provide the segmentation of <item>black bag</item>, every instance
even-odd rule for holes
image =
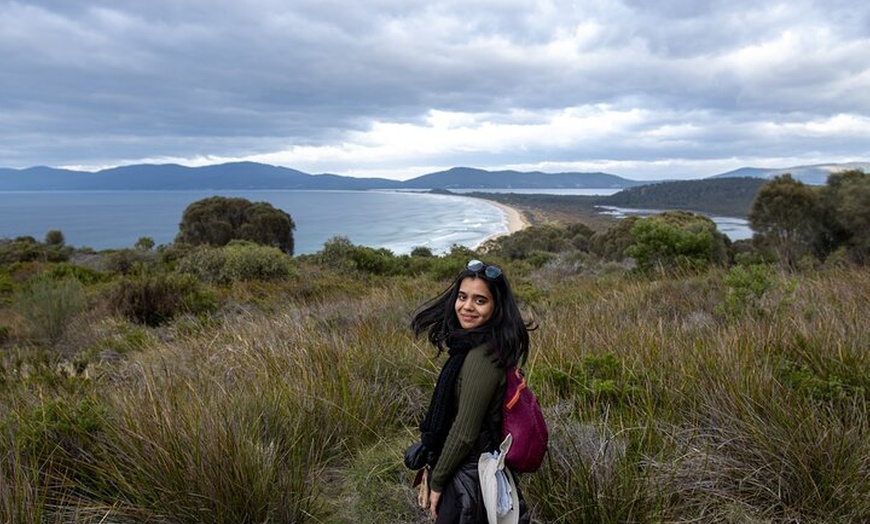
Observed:
[[[404,459],[404,463],[407,468],[413,470],[418,470],[424,467],[428,462],[429,454],[422,442],[416,442],[407,448]]]

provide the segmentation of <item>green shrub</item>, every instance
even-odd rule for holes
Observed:
[[[364,246],[357,246],[352,253],[352,259],[357,269],[361,271],[375,275],[388,275],[400,273],[396,258],[392,252],[384,248],[375,248]]]
[[[123,275],[128,275],[136,273],[143,273],[150,267],[154,265],[157,257],[153,253],[137,249],[123,249],[108,253],[105,258],[105,266],[108,271]]]
[[[0,497],[0,517],[16,516],[17,522],[79,522],[77,510],[68,507],[79,502],[86,494],[100,488],[102,484],[101,476],[95,470],[107,417],[105,407],[91,398],[72,394],[69,398],[49,397],[21,409],[9,418],[12,452],[12,472],[0,466],[0,485],[7,474],[23,484],[14,487],[8,495],[13,499],[11,509],[6,496]],[[28,502],[34,506],[25,510],[14,507]],[[27,520],[38,515],[38,520]],[[0,496],[5,491],[0,487]]]
[[[552,252],[540,251],[535,251],[528,253],[523,261],[535,268],[539,268],[543,266],[555,258],[555,256]]]
[[[685,212],[667,212],[639,220],[632,228],[633,243],[625,249],[625,254],[635,259],[639,270],[644,271],[657,270],[667,272],[677,270],[702,270],[713,264],[725,264],[728,260],[728,242],[726,237],[718,231],[714,222],[706,217]]]
[[[25,452],[32,456],[44,458],[57,454],[57,450],[63,450],[66,456],[73,457],[80,455],[82,450],[103,428],[104,410],[96,402],[87,399],[73,400],[58,398],[45,400],[26,413],[18,422],[18,437]]]
[[[543,225],[530,227],[506,236],[501,236],[488,241],[482,249],[486,252],[513,260],[524,259],[535,253],[556,253],[571,249],[573,237],[578,234],[576,229],[571,230],[551,225]]]
[[[808,365],[797,363],[783,356],[780,361],[776,371],[777,376],[783,384],[814,399],[829,401],[840,401],[850,397],[864,397],[867,392],[861,385],[851,384],[847,378],[834,375],[824,376],[813,370]]]
[[[18,294],[14,301],[13,309],[25,319],[33,337],[38,341],[53,345],[61,339],[71,319],[85,307],[86,303],[84,287],[77,279],[69,277],[58,280],[46,277],[37,277],[26,285]]]
[[[80,265],[66,262],[62,262],[51,266],[45,273],[48,277],[58,280],[66,278],[72,278],[80,282],[85,285],[91,285],[109,280],[110,276],[103,272],[99,271]]]
[[[814,333],[807,336],[795,334],[792,339],[775,348],[774,374],[779,382],[791,390],[818,401],[830,402],[834,405],[845,405],[854,400],[865,401],[870,400],[870,376],[866,372],[862,360],[864,356],[860,351],[854,354],[849,350],[836,351],[836,358],[831,358],[827,337],[823,334]]]
[[[227,284],[232,282],[257,280],[266,281],[285,279],[295,274],[293,259],[277,248],[250,243],[235,241],[221,248],[201,248],[181,260],[178,267],[179,272],[191,274],[203,281],[220,284]]]
[[[69,260],[71,249],[60,245],[46,244],[40,243],[31,237],[19,237],[11,241],[5,240],[0,241],[0,265],[11,264],[17,262],[42,261],[43,262],[57,262]]]
[[[434,255],[432,251],[429,247],[423,246],[417,246],[412,249],[410,256],[413,257],[433,257]]]
[[[774,267],[767,265],[755,265],[745,266],[739,265],[731,268],[725,277],[724,282],[726,290],[724,299],[717,307],[717,313],[724,315],[729,318],[740,318],[745,316],[756,317],[765,313],[765,297],[781,285],[776,277]]]
[[[356,246],[345,236],[336,236],[329,239],[324,243],[323,248],[319,251],[315,257],[316,261],[328,268],[338,270],[349,270],[354,269],[354,264],[352,260],[352,252]]]
[[[45,244],[60,247],[64,246],[65,242],[65,238],[61,230],[49,230],[45,236]]]
[[[620,222],[604,231],[597,232],[590,237],[589,242],[589,247],[590,251],[606,260],[615,261],[622,261],[625,256],[625,250],[635,241],[631,231],[640,218],[636,216],[629,216],[619,221]]]
[[[131,279],[125,279],[118,283],[109,293],[108,302],[111,309],[132,321],[149,326],[159,326],[183,313],[196,314],[207,312],[216,308],[218,300],[197,280],[189,276],[169,274],[166,275],[147,276]]]
[[[389,249],[354,245],[347,237],[337,236],[328,240],[315,258],[318,262],[328,268],[341,271],[358,271],[375,275],[394,275],[401,274],[405,271],[399,259]],[[417,258],[426,258],[418,256]]]
[[[6,295],[10,295],[14,289],[13,282],[11,277],[12,276],[5,272],[0,272],[0,297]]]
[[[294,239],[293,232],[296,226],[290,215],[266,202],[251,202],[243,198],[234,198],[214,196],[191,203],[183,213],[176,242],[197,245],[224,246],[233,240],[247,240],[258,244],[276,247],[288,255],[292,255],[294,250]]]
[[[561,398],[574,398],[587,404],[598,404],[603,403],[616,406],[629,402],[641,389],[632,373],[615,353],[609,353],[587,355],[575,363],[571,362],[568,366],[560,368],[545,366],[541,369],[542,378],[553,386]]]
[[[155,247],[155,242],[152,237],[143,236],[138,239],[134,245],[134,249],[145,251],[150,251]]]

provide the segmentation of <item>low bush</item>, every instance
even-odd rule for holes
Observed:
[[[134,322],[150,326],[157,326],[165,323],[183,313],[198,314],[214,310],[217,306],[217,299],[201,282],[192,277],[181,275],[168,274],[166,275],[152,275],[123,279],[110,290],[107,301],[111,310]]]
[[[192,275],[205,282],[220,284],[228,284],[233,282],[258,280],[265,281],[286,279],[295,275],[295,265],[292,258],[277,248],[240,241],[234,241],[226,246],[218,248],[201,248],[182,258],[178,266],[178,271]]]
[[[625,249],[624,254],[635,259],[639,270],[646,272],[656,270],[660,272],[689,271],[703,270],[712,265],[724,265],[728,262],[729,242],[726,236],[718,231],[714,222],[706,217],[686,212],[667,212],[640,219],[631,229],[633,243]]]
[[[326,267],[343,271],[357,271],[374,275],[390,275],[405,274],[403,261],[411,257],[396,257],[389,249],[354,245],[347,237],[338,236],[332,238],[325,243],[323,249],[315,256],[315,260]],[[428,259],[424,256],[414,257],[418,264],[423,263]]]
[[[599,256],[606,260],[615,261],[622,261],[625,257],[625,251],[634,241],[632,230],[634,226],[640,219],[640,217],[634,216],[628,216],[618,222],[613,226],[605,230],[594,233],[589,240],[589,250]]]
[[[58,280],[45,276],[39,276],[27,283],[18,293],[14,300],[13,308],[26,322],[32,338],[37,341],[51,346],[60,340],[72,318],[86,307],[86,300],[84,286],[77,279],[69,277]]]
[[[56,280],[60,280],[66,278],[72,278],[87,286],[94,284],[108,281],[111,277],[104,272],[95,270],[81,265],[66,262],[62,262],[51,266],[46,270],[45,275]]]
[[[508,235],[495,238],[488,241],[481,249],[485,252],[513,260],[524,259],[535,253],[556,253],[570,249],[578,243],[582,244],[586,243],[576,238],[579,235],[585,237],[586,230],[576,226],[570,229],[551,225],[529,227]]]
[[[42,261],[43,262],[59,262],[68,260],[72,249],[61,245],[40,243],[31,237],[19,237],[13,240],[0,239],[0,265],[11,264],[17,262]]]
[[[153,267],[156,263],[158,257],[153,253],[137,249],[122,249],[107,253],[104,258],[104,266],[107,271],[123,275],[128,275],[147,272],[149,268]]]
[[[717,307],[716,312],[732,320],[744,317],[759,317],[766,314],[772,314],[776,309],[781,301],[785,299],[783,292],[787,296],[789,289],[789,284],[778,277],[774,266],[757,264],[747,266],[739,265],[732,267],[724,278],[725,295],[722,301]],[[776,291],[780,291],[778,299],[772,296]]]

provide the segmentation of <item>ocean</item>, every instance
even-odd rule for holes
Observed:
[[[406,254],[416,247],[427,247],[437,254],[445,253],[454,245],[474,248],[491,236],[508,232],[508,217],[502,209],[488,201],[464,196],[402,191],[344,191],[254,190],[243,191],[185,190],[177,191],[0,191],[0,239],[28,235],[42,241],[47,231],[55,229],[62,231],[67,244],[78,248],[89,247],[96,250],[131,248],[140,237],[151,237],[157,245],[171,243],[177,233],[184,209],[195,201],[214,195],[245,198],[253,202],[266,202],[290,214],[295,223],[295,254],[308,254],[320,251],[326,241],[336,236],[345,236],[354,244],[387,249],[396,254]],[[751,237],[751,232],[743,220],[726,217],[711,217],[732,240]],[[583,194],[612,194],[612,189],[584,190]],[[551,190],[558,194],[566,190]]]
[[[28,235],[42,241],[47,231],[54,229],[62,231],[67,245],[101,250],[133,247],[139,237],[151,237],[157,245],[171,243],[177,233],[184,209],[195,201],[212,196],[242,197],[254,202],[266,202],[290,214],[295,224],[295,254],[307,254],[319,251],[327,240],[336,236],[345,236],[354,244],[388,249],[395,254],[404,254],[419,246],[429,247],[436,254],[447,252],[454,244],[474,248],[487,238],[509,231],[507,217],[502,209],[484,200],[460,196],[425,193],[381,191],[318,191],[272,190],[228,191],[203,190],[199,191],[20,191],[0,192],[0,239]]]

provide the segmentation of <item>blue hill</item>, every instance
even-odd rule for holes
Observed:
[[[631,187],[641,183],[612,175],[601,173],[564,173],[550,174],[538,172],[526,173],[514,171],[493,172],[468,168],[456,168],[446,171],[424,175],[407,181],[399,181],[380,178],[361,178],[329,174],[314,175],[288,168],[249,162],[238,162],[199,167],[189,167],[173,164],[152,165],[146,164],[124,166],[93,172],[74,171],[44,167],[37,167],[20,170],[0,168],[0,190],[191,190],[212,189],[216,190],[239,189],[351,190],[388,189],[511,188],[620,188]]]
[[[251,162],[234,162],[200,167],[188,167],[175,164],[145,164],[129,165],[92,172],[68,170],[40,166],[23,169],[0,168],[0,191],[79,190],[204,190],[263,189],[308,190],[435,189],[467,188],[480,190],[493,189],[563,189],[603,188],[624,189],[657,183],[662,181],[637,181],[602,172],[572,172],[552,173],[511,171],[490,171],[466,167],[458,167],[424,175],[405,181],[399,181],[380,178],[361,178],[330,174],[310,174],[290,168]],[[857,169],[870,170],[870,163],[855,162],[846,164],[829,164],[776,169],[746,167],[709,177],[709,179],[750,177],[768,179],[783,173],[790,173],[797,179],[809,184],[823,185],[831,172],[844,169]]]
[[[805,166],[797,166],[786,168],[756,168],[746,167],[717,175],[710,178],[733,178],[748,177],[770,179],[786,173],[791,174],[794,179],[810,185],[825,185],[830,174],[834,172],[851,169],[857,169],[870,172],[870,162],[852,162],[850,163],[809,165]]]

